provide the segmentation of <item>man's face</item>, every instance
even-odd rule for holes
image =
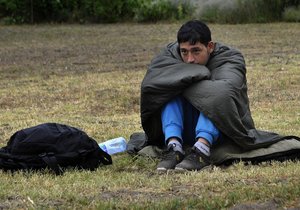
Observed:
[[[206,65],[210,56],[214,49],[214,44],[213,42],[209,42],[207,46],[199,42],[197,42],[193,45],[188,42],[184,42],[179,44],[180,52],[182,58],[185,63],[192,63],[197,64]]]

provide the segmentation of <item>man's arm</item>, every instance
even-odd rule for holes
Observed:
[[[247,142],[247,146],[248,146],[254,143],[254,139],[248,136],[248,130],[254,128],[254,124],[251,115],[249,107],[249,102],[247,94],[246,72],[245,63],[243,57],[238,51],[227,48],[216,55],[214,55],[208,64],[208,67],[211,71],[211,80],[204,80],[191,86],[185,90],[183,94],[197,109],[205,114],[217,127],[224,135],[229,137],[242,146]]]
[[[209,79],[210,75],[209,69],[205,66],[193,64],[187,64],[182,61],[178,52],[178,45],[172,44],[166,48],[156,57],[152,61],[145,76],[141,86],[141,97],[140,106],[142,126],[148,137],[153,140],[156,140],[163,137],[161,129],[160,110],[166,103],[176,96],[180,94],[188,87],[192,84],[204,80]]]
[[[214,81],[222,81],[228,84],[237,89],[240,89],[245,85],[246,81],[246,70],[244,58],[242,54],[237,50],[228,48],[224,46],[219,48],[219,54],[218,51],[217,51],[210,61],[207,66],[211,71],[212,75],[211,76],[211,80]]]
[[[191,84],[202,80],[210,78],[210,71],[206,66],[194,64],[187,64],[183,62],[177,50],[178,46],[176,43],[168,45],[160,54],[153,59],[150,65],[142,83],[142,91],[154,91],[158,90],[163,91],[176,91],[180,90],[180,92]]]

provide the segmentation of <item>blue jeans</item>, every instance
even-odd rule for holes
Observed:
[[[165,136],[165,141],[172,137],[180,139],[182,144],[186,144],[192,146],[196,141],[196,139],[200,137],[206,139],[211,145],[219,138],[220,134],[219,130],[215,126],[202,112],[200,112],[187,101],[187,100],[180,96],[178,96],[169,102],[163,107],[161,115],[162,125],[163,132]]]

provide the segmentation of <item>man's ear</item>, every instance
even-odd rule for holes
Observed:
[[[214,49],[215,45],[214,42],[210,41],[207,46],[207,47],[209,51],[209,53],[212,53]]]

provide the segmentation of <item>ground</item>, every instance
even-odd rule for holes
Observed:
[[[19,129],[45,122],[58,122],[72,125],[82,129],[99,142],[119,136],[129,137],[132,133],[142,131],[139,114],[140,83],[152,58],[168,43],[175,40],[180,23],[163,24],[52,25],[0,26],[0,138],[0,143],[3,147],[11,135]],[[11,175],[1,172],[0,208],[99,208],[103,205],[112,208],[150,208],[157,204],[156,208],[226,209],[288,209],[299,208],[299,163],[288,163],[260,166],[246,166],[236,165],[228,169],[217,169],[210,172],[160,175],[154,172],[157,160],[142,160],[134,161],[125,154],[113,156],[114,166],[100,168],[95,172],[69,172],[62,177],[40,174],[22,174]],[[300,71],[300,25],[295,23],[276,23],[270,24],[226,25],[210,24],[214,40],[227,44],[239,49],[244,54],[247,65],[248,89],[252,114],[257,128],[273,131],[283,134],[300,136],[300,92]]]

